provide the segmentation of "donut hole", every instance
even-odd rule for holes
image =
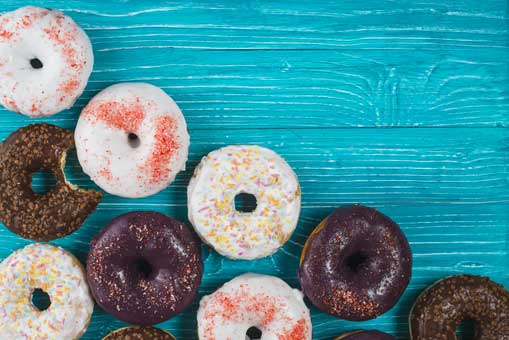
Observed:
[[[456,334],[457,340],[471,340],[475,339],[476,328],[476,324],[474,320],[468,319],[461,321],[456,330]]]
[[[39,195],[43,195],[51,191],[55,188],[56,184],[56,180],[55,176],[52,171],[46,169],[42,169],[37,171],[32,174],[31,183],[31,187],[33,192]]]
[[[256,210],[257,204],[257,200],[255,196],[251,194],[247,193],[240,193],[235,196],[235,208],[238,212],[245,213],[250,213]]]
[[[153,269],[149,262],[143,258],[138,258],[140,259],[135,260],[134,265],[135,271],[140,274],[142,278],[146,279],[150,277],[153,271]]]
[[[129,146],[133,147],[131,148],[135,148],[139,147],[140,143],[141,143],[139,137],[134,133],[129,133],[127,137]]]
[[[40,311],[44,311],[48,309],[49,308],[51,304],[51,300],[48,294],[43,290],[39,288],[33,289],[31,301],[33,306],[38,310]]]
[[[346,257],[345,262],[346,267],[355,273],[359,271],[367,261],[368,257],[365,253],[361,251],[358,251]]]
[[[254,327],[250,327],[246,332],[246,335],[245,340],[257,340],[261,339],[262,335],[262,331],[257,327],[253,326]]]
[[[43,64],[41,60],[37,58],[33,58],[31,59],[30,60],[30,64],[33,69],[39,69],[43,68]]]

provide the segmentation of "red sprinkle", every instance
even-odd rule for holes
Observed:
[[[98,171],[98,173],[99,176],[104,178],[108,181],[110,182],[113,181],[113,176],[110,170],[111,169],[105,168],[102,169]]]
[[[16,102],[12,99],[7,98],[9,97],[4,96],[4,100],[5,98],[7,103],[13,110],[18,111],[19,111],[19,107],[18,109]]]
[[[141,165],[141,168],[149,171],[149,183],[158,183],[167,179],[169,175],[168,165],[171,159],[179,147],[179,145],[174,134],[176,126],[176,121],[171,117],[166,116],[158,118],[157,123],[154,147],[151,155],[145,164]]]
[[[25,27],[29,27],[32,23],[32,19],[30,15],[25,15],[21,20],[22,25]]]
[[[59,27],[55,26],[50,26],[50,28],[45,28],[44,31],[48,36],[50,39],[60,44],[65,44],[65,41],[63,37],[60,37],[60,33],[61,31]]]
[[[52,25],[44,29],[45,32],[49,39],[55,42],[57,46],[61,47],[67,63],[70,67],[76,69],[78,72],[82,70],[83,66],[78,60],[76,50],[70,43],[76,40],[75,30],[66,30],[63,26],[63,16],[57,16],[55,21],[57,25]],[[72,77],[71,79],[65,80],[62,82],[59,88],[63,95],[59,98],[62,103],[66,98],[72,98],[77,89],[79,88],[80,82],[78,77]]]
[[[307,334],[308,330],[305,319],[300,319],[290,332],[279,335],[279,340],[292,340],[305,339]]]
[[[11,38],[14,34],[14,33],[4,30],[1,30],[0,33],[0,37],[5,39],[7,40]]]
[[[59,88],[59,90],[65,93],[70,95],[79,87],[80,83],[79,81],[74,79],[70,79],[62,84]]]
[[[127,104],[116,102],[112,102],[92,103],[86,106],[83,112],[84,114],[103,122],[110,127],[120,129],[128,133],[135,133],[138,129],[145,116],[144,108],[137,97],[136,102]]]

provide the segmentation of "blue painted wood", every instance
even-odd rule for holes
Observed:
[[[162,87],[180,104],[189,125],[192,142],[188,167],[167,190],[147,199],[131,200],[108,195],[79,231],[54,243],[64,246],[85,261],[90,239],[115,215],[139,209],[153,209],[186,221],[186,184],[201,156],[225,144],[254,143],[272,148],[285,157],[299,175],[303,191],[303,209],[298,229],[290,241],[274,256],[253,262],[233,262],[204,247],[205,275],[199,295],[210,293],[224,282],[248,270],[279,276],[297,288],[296,271],[302,246],[314,226],[337,206],[357,202],[377,207],[397,221],[408,237],[414,254],[413,278],[407,291],[394,310],[372,321],[356,323],[339,320],[313,309],[314,339],[331,339],[340,333],[357,328],[378,328],[408,340],[407,316],[414,299],[427,285],[444,276],[464,272],[488,276],[509,288],[509,151],[508,34],[507,3],[499,0],[411,1],[174,1],[82,1],[34,0],[31,4],[62,9],[86,29],[94,46],[96,62],[88,88],[73,108],[50,118],[31,120],[0,108],[0,139],[29,122],[45,121],[72,129],[82,108],[93,95],[110,84],[123,81],[147,81]],[[198,300],[179,317],[159,325],[183,340],[196,339],[195,315]],[[97,308],[84,339],[94,340],[123,325]],[[0,226],[0,258],[29,243]],[[95,187],[81,171],[74,155],[70,155],[65,171],[72,183],[85,187]],[[19,0],[0,0],[0,10],[12,10],[27,3]],[[35,189],[46,186],[44,177],[33,180]]]

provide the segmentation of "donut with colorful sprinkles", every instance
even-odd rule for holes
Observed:
[[[197,316],[198,324],[198,335],[200,340],[216,340],[245,339],[249,331],[254,328],[261,332],[263,340],[312,340],[312,327],[309,310],[304,303],[302,292],[292,288],[282,280],[272,276],[249,273],[237,277],[226,283],[211,295],[206,296],[201,299]]]
[[[0,334],[2,339],[22,339],[26,340],[59,339],[77,340],[83,335],[87,328],[93,311],[94,303],[89,291],[86,281],[86,277],[83,267],[75,257],[63,249],[49,244],[31,244],[13,253],[0,264]],[[31,302],[33,291],[39,289],[48,294],[51,304],[46,310],[40,310]]]
[[[175,102],[162,90],[152,85],[144,83],[122,83],[108,87],[95,96],[82,111],[75,130],[75,141],[79,161],[83,169],[99,187],[111,194],[131,198],[146,197],[165,189],[175,178],[178,173],[185,168],[190,140],[184,117]]]
[[[188,212],[190,221],[201,238],[221,254],[230,258],[248,260],[261,258],[275,253],[291,236],[297,224],[301,205],[301,193],[298,178],[287,162],[273,151],[256,145],[232,145],[213,151],[204,158],[196,169],[188,187]],[[236,208],[235,199],[238,194],[250,194],[256,198],[256,208],[250,212],[240,211]]]
[[[69,17],[59,11],[38,7],[28,6],[0,15],[0,103],[8,109],[32,117],[49,116],[71,107],[84,90],[86,86],[93,67],[94,59],[91,43],[85,32]]]

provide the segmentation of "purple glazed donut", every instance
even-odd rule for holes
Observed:
[[[115,218],[93,239],[87,262],[87,275],[92,294],[99,306],[122,321],[143,326],[159,323],[178,314],[190,304],[197,294],[203,271],[200,243],[197,237],[181,222],[157,212],[132,212]]]
[[[344,334],[334,339],[335,340],[397,340],[396,338],[391,335],[375,330],[371,330],[367,331],[359,330],[360,331],[355,331],[347,333]]]
[[[372,319],[382,314],[394,306],[408,285],[411,275],[412,259],[408,241],[396,223],[375,209],[359,205],[337,208],[329,217],[325,218],[309,237],[303,250],[299,272],[299,278],[303,292],[315,306],[327,313],[346,320],[359,321]]]

